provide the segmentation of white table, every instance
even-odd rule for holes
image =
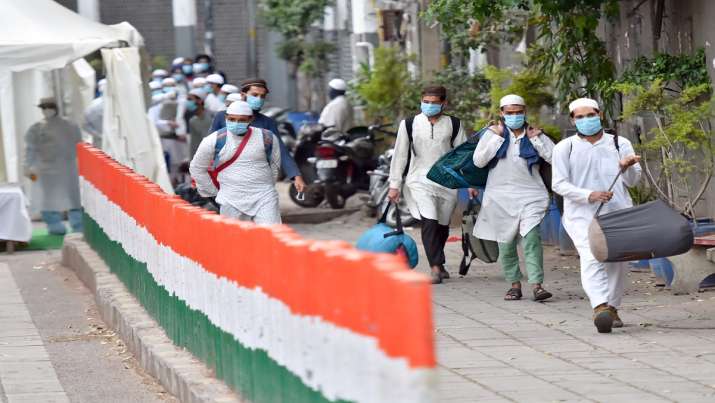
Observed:
[[[15,185],[0,185],[0,240],[8,241],[7,246],[7,251],[10,252],[14,251],[15,242],[27,242],[31,239],[32,233],[32,225],[27,208],[27,199],[19,186]]]

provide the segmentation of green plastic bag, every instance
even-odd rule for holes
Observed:
[[[489,169],[487,167],[479,168],[473,164],[473,155],[479,140],[487,128],[483,128],[478,132],[471,136],[466,142],[455,148],[440,158],[432,167],[427,174],[427,178],[438,184],[451,189],[456,189],[486,186]]]

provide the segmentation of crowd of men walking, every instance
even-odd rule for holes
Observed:
[[[517,301],[523,297],[522,280],[517,244],[523,247],[528,282],[532,287],[533,300],[542,301],[553,296],[544,286],[543,251],[539,228],[550,202],[550,194],[539,170],[544,163],[552,166],[552,191],[564,197],[563,224],[580,255],[582,284],[594,311],[594,323],[600,333],[623,325],[618,312],[624,290],[627,267],[624,263],[601,263],[590,253],[588,227],[600,203],[604,203],[604,213],[633,206],[626,187],[637,185],[642,171],[630,141],[603,131],[601,109],[595,100],[580,97],[569,104],[570,118],[578,133],[555,144],[541,129],[528,125],[526,104],[521,95],[513,94],[501,98],[498,122],[490,126],[479,139],[472,160],[477,167],[490,169],[474,233],[475,237],[498,242],[500,264],[509,287],[504,298]],[[223,215],[262,224],[281,223],[276,182],[281,168],[300,193],[305,185],[296,164],[278,133],[277,122],[261,113],[270,92],[268,82],[259,78],[248,78],[235,85],[226,83],[224,76],[214,70],[210,56],[198,55],[195,59],[175,58],[169,70],[155,69],[149,86],[152,92],[148,114],[160,134],[168,169],[175,183],[192,179],[200,196],[215,198]],[[473,136],[458,118],[446,115],[447,90],[440,86],[429,86],[422,90],[420,113],[400,122],[390,172],[388,197],[395,203],[403,196],[411,214],[421,222],[422,240],[431,271],[432,282],[436,284],[449,277],[444,250],[449,234],[449,222],[457,203],[457,190],[448,189],[428,179],[426,174],[438,159]],[[66,233],[61,214],[68,211],[73,230],[81,230],[81,213],[78,192],[74,145],[81,140],[80,127],[58,116],[55,99],[47,98],[38,103],[45,118],[30,128],[26,136],[25,173],[31,180],[38,180],[43,190],[40,211],[51,233]],[[320,118],[321,123],[345,130],[349,116],[345,82],[339,79],[330,81],[330,99]],[[83,128],[101,142],[101,96],[88,107]],[[182,177],[182,163],[189,160],[189,176]],[[468,189],[470,198],[478,197],[477,189]],[[98,88],[101,93],[105,84],[100,80]]]

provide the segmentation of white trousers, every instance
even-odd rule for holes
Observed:
[[[220,213],[221,215],[237,219],[241,221],[251,221],[261,225],[281,224],[282,223],[279,209],[276,202],[276,207],[271,206],[259,209],[255,216],[250,216],[227,204],[222,204],[220,208]]]
[[[588,241],[586,238],[585,242],[574,240],[575,246],[579,253],[581,269],[581,276],[582,286],[588,297],[593,308],[605,303],[616,308],[621,304],[627,278],[628,267],[627,262],[609,263],[604,263],[600,262],[592,255]]]

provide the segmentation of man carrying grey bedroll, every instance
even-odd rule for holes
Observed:
[[[394,202],[398,202],[402,193],[412,216],[421,221],[421,237],[431,269],[432,284],[438,284],[450,276],[444,266],[445,260],[444,248],[449,234],[449,222],[457,202],[457,190],[449,189],[427,179],[427,173],[437,160],[452,149],[466,141],[464,130],[458,119],[443,114],[446,105],[447,91],[443,86],[428,86],[422,90],[421,113],[400,123],[390,170],[388,198]],[[469,189],[470,197],[476,196],[476,189]],[[403,177],[407,167],[407,174]]]
[[[64,235],[67,230],[63,222],[63,213],[68,212],[69,220],[73,231],[78,232],[82,231],[82,217],[79,187],[79,179],[76,154],[76,144],[82,141],[81,134],[79,126],[59,116],[57,104],[54,98],[50,97],[41,99],[37,106],[41,109],[44,118],[30,127],[25,137],[26,148],[24,165],[25,175],[33,181],[37,181],[41,189],[41,196],[38,202],[43,220],[47,225],[49,234]]]

